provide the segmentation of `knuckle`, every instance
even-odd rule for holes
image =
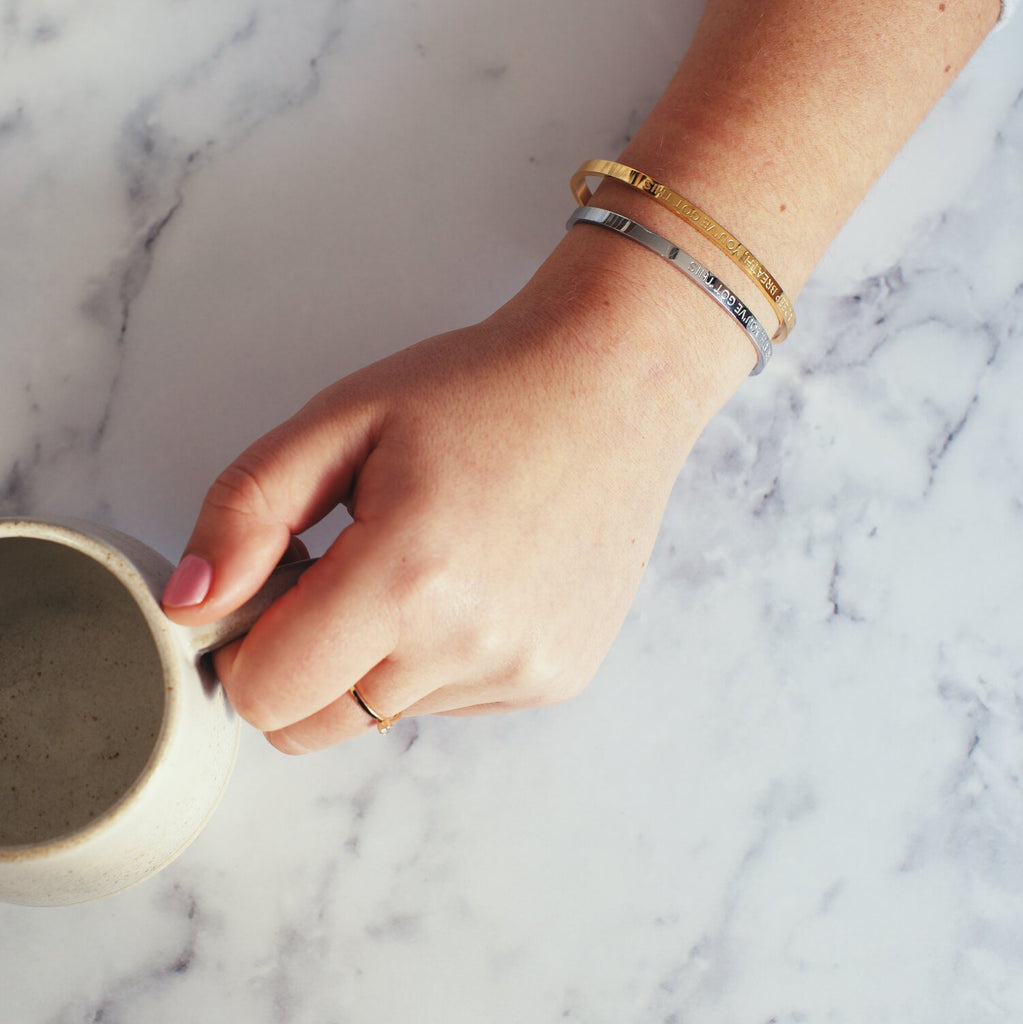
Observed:
[[[272,518],[272,507],[261,480],[265,472],[264,461],[254,454],[246,454],[220,473],[208,491],[205,502],[208,510],[254,519],[263,520]]]
[[[409,551],[401,553],[391,568],[387,595],[392,607],[398,610],[399,618],[405,625],[422,621],[450,622],[455,608],[465,605],[464,582],[448,557],[437,554],[428,554],[425,547],[415,552]]]
[[[502,609],[483,602],[465,602],[455,611],[456,619],[452,625],[450,639],[453,651],[461,664],[474,666],[483,676],[496,675],[511,680],[526,678],[530,673],[531,654],[528,642],[524,642],[521,623]]]
[[[457,657],[462,665],[475,665],[480,676],[491,679],[517,706],[536,707],[558,703],[575,695],[567,686],[563,652],[551,644],[541,630],[515,627],[506,615],[473,615],[472,620],[457,638]]]
[[[539,649],[534,645],[520,653],[513,667],[521,699],[530,706],[543,706],[561,702],[570,696],[558,686],[559,674],[547,653]]]
[[[522,702],[528,706],[547,706],[566,702],[578,696],[585,688],[589,680],[585,672],[580,672],[567,652],[565,645],[558,643],[549,634],[536,634],[518,646],[509,662],[510,677],[515,680],[516,688]]]
[[[574,640],[552,626],[530,601],[519,596],[508,600],[501,589],[478,574],[466,573],[463,559],[456,552],[428,542],[416,549],[411,544],[394,564],[388,596],[399,617],[399,634],[431,638],[425,641],[426,650],[452,668],[454,676],[484,682],[517,707],[537,707],[565,702],[581,694],[591,677],[573,665]]]

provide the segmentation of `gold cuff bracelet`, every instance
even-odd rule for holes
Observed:
[[[639,171],[616,162],[598,159],[584,162],[571,178],[571,189],[579,204],[585,206],[592,195],[585,179],[589,176],[609,177],[631,186],[652,197],[694,227],[730,257],[732,261],[743,270],[771,302],[781,322],[771,341],[782,342],[796,323],[793,306],[776,280],[750,250],[727,230],[694,204],[662,183]]]

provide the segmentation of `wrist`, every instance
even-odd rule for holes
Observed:
[[[664,259],[635,242],[594,225],[580,224],[570,230],[516,301],[545,322],[543,334],[603,365],[610,374],[623,374],[644,383],[649,398],[678,429],[685,452],[709,420],[747,378],[756,361],[755,349],[741,327],[692,281]],[[650,201],[636,192],[635,197],[619,194],[608,207],[658,229],[649,216]]]

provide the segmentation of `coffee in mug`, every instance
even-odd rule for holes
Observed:
[[[116,804],[143,771],[157,741],[164,705],[164,676],[158,650],[142,613],[122,583],[96,560],[70,547],[34,538],[0,538],[0,845],[41,843],[85,827]]]

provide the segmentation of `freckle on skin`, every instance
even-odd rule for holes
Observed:
[[[784,212],[787,208],[786,204],[782,203],[779,208],[780,212]]]

